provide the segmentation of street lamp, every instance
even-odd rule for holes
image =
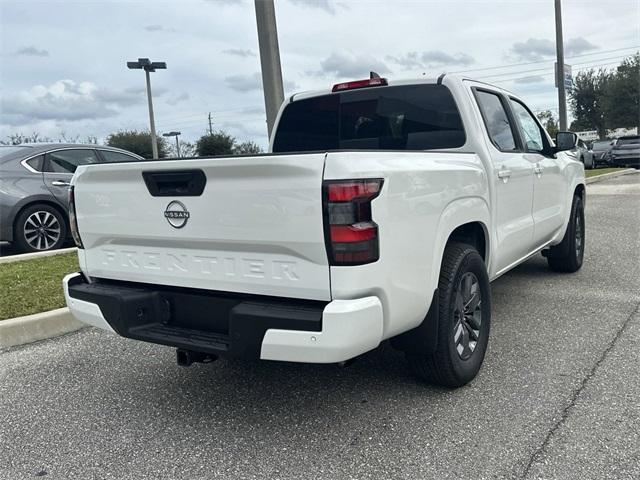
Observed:
[[[158,69],[167,69],[166,62],[152,62],[147,58],[139,58],[137,62],[127,62],[127,67],[130,69],[145,69],[146,85],[149,111],[152,146],[153,158],[158,159],[158,151],[153,110],[149,72],[154,72]]]
[[[164,138],[165,137],[170,137],[175,136],[176,144],[177,157],[180,158],[179,142],[178,137],[181,133],[182,132],[176,131],[172,131],[167,133],[163,133]]]

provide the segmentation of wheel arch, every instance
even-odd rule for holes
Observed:
[[[492,245],[489,227],[490,223],[490,211],[485,199],[480,197],[468,197],[455,200],[446,206],[440,217],[436,237],[433,266],[434,266],[431,277],[431,292],[437,287],[445,247],[452,240],[456,240],[471,244],[477,248],[484,261],[488,271],[491,260]]]

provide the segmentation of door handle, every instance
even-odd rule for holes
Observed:
[[[52,182],[52,185],[55,186],[60,187],[71,186],[71,183],[67,181],[56,180]]]
[[[507,169],[503,169],[498,171],[498,178],[499,178],[506,182],[506,181],[511,175],[511,171]]]

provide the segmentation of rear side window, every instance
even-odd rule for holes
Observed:
[[[501,151],[514,151],[517,149],[511,124],[500,97],[496,94],[480,90],[476,90],[476,97],[490,138],[493,144]]]
[[[38,172],[41,172],[43,168],[44,155],[39,155],[30,159],[25,162],[29,167]]]
[[[45,171],[55,173],[74,173],[77,167],[81,165],[99,163],[95,151],[88,149],[71,149],[69,150],[63,150],[47,153],[45,165]]]
[[[377,87],[330,94],[292,102],[284,110],[278,125],[273,147],[273,152],[290,152],[347,149],[400,150],[424,150],[458,148],[465,144],[465,133],[457,107],[449,89],[445,85],[428,85]]]
[[[100,150],[100,153],[103,158],[105,162],[109,163],[138,161],[138,158],[134,157],[130,155],[119,152],[107,150]]]

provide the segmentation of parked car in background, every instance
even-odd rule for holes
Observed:
[[[640,168],[640,135],[635,135],[633,136],[626,136],[618,138],[610,153],[612,166],[621,167],[631,167]]]
[[[9,241],[19,250],[27,252],[51,250],[61,247],[66,241],[68,230],[68,190],[73,174],[78,166],[90,164],[139,161],[144,159],[133,153],[112,147],[89,145],[50,143],[52,144],[28,144],[13,146],[0,146],[0,241]]]
[[[591,169],[595,167],[593,155],[592,153],[583,140],[578,139],[576,146],[577,152],[577,157],[579,161],[583,163],[585,169]]]
[[[615,143],[615,140],[609,139],[594,141],[591,149],[594,165],[596,167],[602,165],[610,165],[610,153]]]

